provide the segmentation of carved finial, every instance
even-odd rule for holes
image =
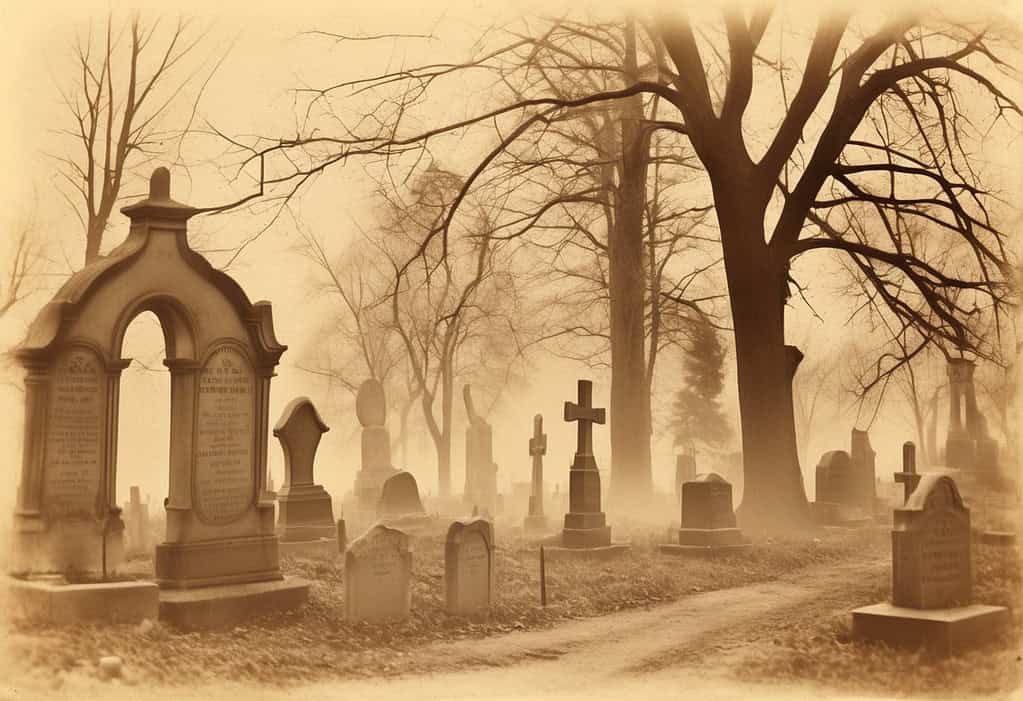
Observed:
[[[170,171],[165,167],[157,167],[151,175],[149,197],[151,199],[170,199]]]

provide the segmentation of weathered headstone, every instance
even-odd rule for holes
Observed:
[[[853,428],[851,434],[850,459],[852,470],[852,491],[849,497],[852,504],[864,510],[868,514],[873,513],[875,504],[876,454],[870,443],[868,432]]]
[[[152,311],[162,326],[171,384],[169,479],[166,540],[156,545],[155,577],[161,588],[160,616],[177,622],[185,609],[203,612],[196,624],[241,612],[236,585],[245,583],[247,606],[266,610],[297,605],[307,597],[308,585],[297,581],[282,583],[273,518],[274,505],[260,498],[265,481],[269,393],[274,369],[286,347],[276,340],[269,302],[251,303],[237,283],[189,247],[186,222],[198,210],[170,199],[170,172],[160,167],[152,174],[149,197],[122,210],[132,221],[127,238],[112,251],[71,276],[38,315],[15,354],[25,369],[25,432],[20,499],[15,512],[11,573],[26,576],[74,571],[87,578],[102,571],[105,549],[108,571],[115,568],[124,536],[108,516],[114,508],[120,373],[131,361],[121,357],[124,333],[137,314]],[[111,610],[117,607],[116,597],[136,596],[131,586],[108,587]],[[172,590],[189,592],[176,598]]]
[[[277,530],[281,551],[293,555],[332,557],[337,551],[336,528],[331,497],[322,486],[314,482],[315,455],[323,433],[330,431],[308,398],[300,397],[291,401],[285,408],[273,431],[280,443],[285,457],[285,480],[278,494],[278,514]]]
[[[397,517],[426,514],[420,498],[416,481],[413,475],[409,472],[401,471],[386,480],[383,485],[377,508],[379,518]]]
[[[710,554],[726,551],[732,552],[748,549],[750,545],[748,540],[737,527],[733,509],[731,484],[714,472],[696,476],[695,480],[684,482],[682,489],[682,506],[678,545],[668,544],[661,546],[661,551],[673,554]]]
[[[868,522],[870,512],[865,511],[861,506],[857,497],[857,476],[849,454],[841,449],[825,453],[816,467],[815,501],[812,506],[815,520],[823,525],[860,525]]]
[[[410,590],[412,557],[408,535],[402,531],[378,524],[350,544],[346,552],[344,570],[346,619],[350,622],[399,620],[407,618],[410,612]]]
[[[953,480],[945,474],[924,475],[904,506],[896,509],[892,534],[893,582],[892,602],[859,608],[853,611],[853,626],[855,634],[897,644],[930,645],[947,654],[970,648],[995,635],[1009,621],[1008,610],[1002,607],[971,604],[972,592],[970,515]]]
[[[126,539],[125,550],[128,554],[140,554],[148,552],[150,547],[148,504],[141,501],[140,490],[138,486],[131,486],[130,491],[130,497],[123,510],[123,519],[126,525],[125,530]]]
[[[547,451],[547,436],[543,431],[543,418],[538,413],[534,418],[534,432],[529,441],[529,454],[532,460],[531,486],[529,500],[529,509],[523,526],[527,532],[540,532],[546,530],[547,520],[544,511],[544,496],[543,457]]]
[[[493,461],[492,429],[489,423],[476,412],[472,399],[470,386],[466,384],[463,388],[463,397],[469,422],[466,433],[466,461],[464,499],[466,503],[474,504],[493,512],[497,509],[497,464]]]
[[[445,547],[445,575],[447,612],[453,615],[475,615],[488,613],[492,602],[493,590],[493,558],[494,540],[492,523],[483,519],[473,519],[469,521],[455,521],[448,529]]]
[[[386,427],[386,398],[383,386],[377,379],[370,379],[363,382],[357,393],[356,402],[357,417],[362,427],[361,438],[361,466],[355,480],[354,491],[358,508],[363,511],[370,512],[376,509],[382,487],[385,481],[399,471],[391,464],[391,444],[390,435]]]

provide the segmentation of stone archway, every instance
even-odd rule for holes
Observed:
[[[276,341],[269,302],[251,303],[236,282],[187,246],[187,221],[198,210],[170,199],[169,171],[160,167],[152,176],[149,198],[121,210],[132,220],[128,237],[115,250],[73,275],[38,315],[15,354],[27,371],[24,455],[15,518],[13,572],[21,574],[97,571],[102,548],[117,553],[122,533],[100,527],[115,504],[116,455],[120,375],[131,360],[120,357],[125,331],[136,315],[149,310],[158,317],[164,336],[167,366],[171,374],[171,426],[170,473],[166,540],[156,547],[156,578],[162,588],[177,589],[281,579],[273,520],[274,504],[259,500],[266,469],[270,380],[285,346]]]

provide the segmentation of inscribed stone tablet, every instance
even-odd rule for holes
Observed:
[[[203,520],[212,523],[227,523],[241,516],[253,502],[255,490],[253,451],[254,431],[254,374],[246,357],[236,347],[225,345],[217,349],[206,361],[200,373],[196,414],[195,493],[197,510]]]
[[[346,555],[345,573],[346,591],[346,616],[349,621],[403,619],[409,615],[410,559],[407,535],[400,531],[382,526],[377,526],[352,543]]]
[[[455,595],[458,609],[464,612],[481,611],[489,609],[490,603],[490,553],[486,542],[480,533],[468,532],[457,551],[457,590]]]
[[[60,355],[54,367],[50,394],[46,436],[43,497],[46,513],[53,517],[72,516],[95,516],[102,483],[102,457],[107,398],[106,379],[101,359],[91,349],[71,348]]]

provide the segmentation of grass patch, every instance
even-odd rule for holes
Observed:
[[[818,538],[759,543],[750,553],[713,559],[683,559],[658,554],[654,545],[665,540],[663,533],[632,534],[635,546],[629,554],[607,562],[559,561],[547,563],[548,607],[539,605],[538,549],[522,540],[497,541],[495,598],[490,617],[473,619],[449,617],[444,610],[444,533],[440,530],[413,540],[412,616],[407,621],[386,624],[348,623],[344,620],[344,577],[342,561],[328,562],[283,558],[284,571],[311,580],[310,603],[296,611],[262,616],[230,629],[185,633],[170,627],[118,625],[25,626],[9,642],[16,660],[26,673],[57,676],[75,670],[91,675],[100,655],[118,655],[124,659],[127,679],[168,685],[227,679],[281,685],[342,677],[377,676],[418,671],[415,651],[430,642],[475,638],[511,631],[546,627],[568,619],[593,616],[670,601],[694,593],[739,586],[770,580],[809,566],[861,557],[866,550],[882,552],[887,545],[886,532],[876,530],[822,533]]]

